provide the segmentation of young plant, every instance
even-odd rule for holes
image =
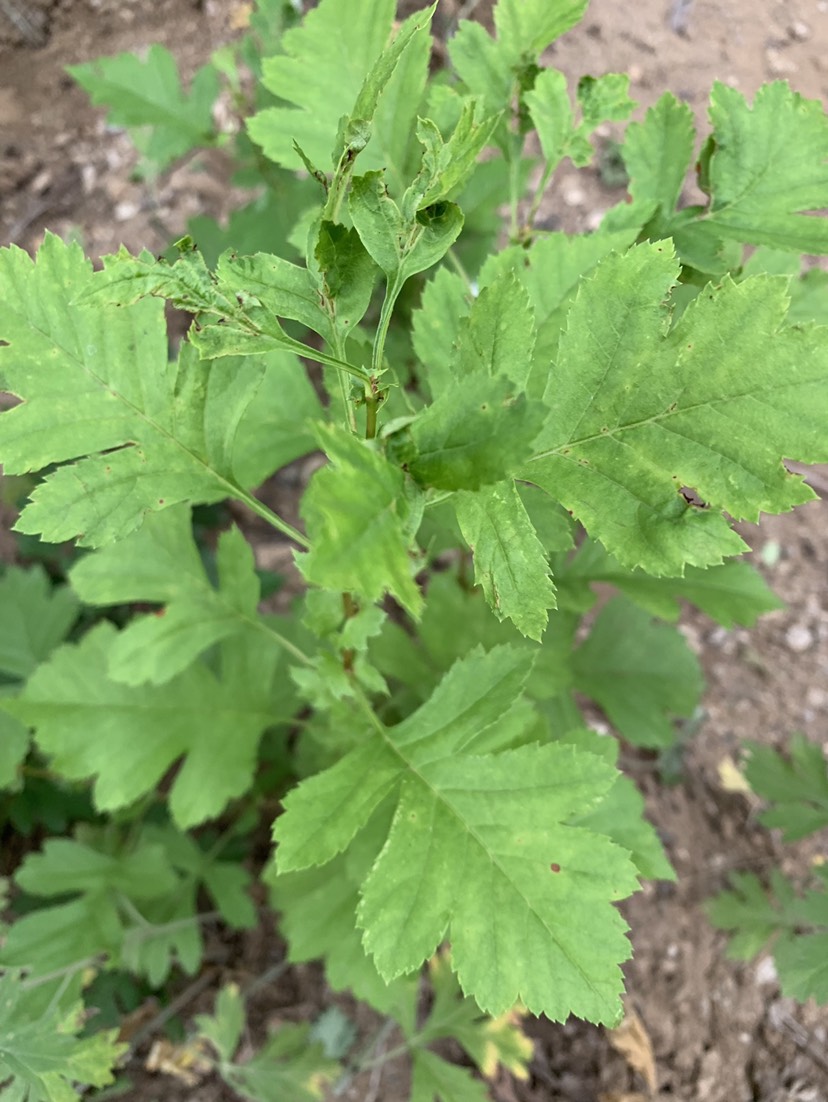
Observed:
[[[582,79],[573,108],[561,73],[538,66],[542,51],[581,18],[586,1],[498,0],[494,35],[465,20],[448,43],[449,67],[430,74],[432,5],[396,25],[394,0],[321,0],[260,65],[264,101],[247,122],[249,140],[303,198],[284,251],[253,251],[246,238],[214,260],[188,235],[167,260],[119,251],[96,272],[78,248],[48,236],[35,262],[16,248],[0,252],[0,378],[20,403],[0,416],[0,457],[8,474],[44,473],[16,528],[90,549],[69,571],[76,598],[105,614],[66,644],[58,633],[1,700],[11,738],[3,759],[7,781],[33,750],[61,782],[90,790],[100,822],[25,858],[15,883],[41,903],[14,923],[1,956],[15,985],[41,983],[56,1007],[79,995],[85,967],[127,969],[158,985],[173,967],[198,968],[202,922],[251,923],[246,875],[228,853],[277,797],[275,861],[265,870],[293,962],[323,957],[332,988],[350,990],[399,1023],[414,1065],[413,1098],[483,1098],[481,1085],[424,1048],[428,1028],[398,1007],[424,965],[448,942],[451,954],[432,966],[437,1011],[451,966],[461,993],[455,1034],[481,1069],[467,1022],[514,1011],[615,1022],[630,941],[616,905],[646,878],[673,875],[635,787],[616,767],[618,744],[588,726],[596,704],[631,745],[669,748],[675,719],[693,715],[702,686],[697,661],[670,622],[688,600],[724,624],[747,623],[778,603],[757,574],[734,559],[746,546],[731,524],[787,510],[815,495],[781,460],[828,461],[828,330],[816,324],[821,282],[799,276],[799,252],[828,252],[828,230],[811,212],[828,206],[828,119],[781,82],[764,88],[751,107],[738,92],[717,84],[711,101],[712,132],[697,156],[705,203],[681,206],[683,182],[697,155],[691,111],[669,94],[628,130],[622,148],[631,194],[588,236],[540,232],[533,223],[560,160],[589,165],[595,126],[632,111],[624,76]],[[293,545],[303,586],[289,612],[263,612],[253,549],[239,526],[224,531],[206,562],[193,536],[192,507],[227,500],[245,505]],[[325,456],[301,498],[301,528],[271,509],[261,488],[273,473],[313,451]],[[257,1069],[234,1064],[240,1008],[232,992],[202,1028],[219,1053],[221,1073],[249,1094]],[[102,63],[116,116],[129,125],[155,122],[123,88]],[[190,312],[193,323],[174,360],[169,358],[164,302]],[[297,1037],[277,1038],[259,1060],[291,1063]],[[510,241],[495,252],[493,212],[507,201]],[[183,152],[182,135],[150,137],[146,149]],[[595,583],[613,584],[620,594],[595,611]],[[137,610],[125,624],[104,617],[113,606]],[[205,76],[184,103],[203,105]],[[211,911],[199,910],[198,885],[212,897]],[[517,1068],[512,1041],[497,1059]],[[527,196],[527,160],[540,182]],[[526,157],[536,130],[541,162]]]

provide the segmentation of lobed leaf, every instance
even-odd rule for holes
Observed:
[[[36,489],[16,528],[56,542],[76,537],[82,546],[98,546],[120,539],[139,526],[145,515],[181,501],[207,503],[240,493],[235,470],[238,427],[259,386],[265,365],[255,361],[220,364],[200,363],[189,345],[183,345],[178,361],[169,361],[162,302],[147,298],[128,307],[71,304],[92,282],[92,269],[77,246],[68,246],[50,234],[34,263],[18,248],[0,252],[0,293],[5,301],[0,335],[8,344],[0,349],[1,384],[23,401],[0,416],[0,454],[7,473],[38,471],[54,463],[63,464]]]
[[[66,67],[69,74],[85,89],[94,104],[107,106],[109,125],[130,128],[152,127],[145,141],[139,131],[131,136],[150,162],[161,169],[193,148],[214,143],[215,133],[212,112],[219,91],[218,72],[210,63],[199,69],[192,81],[189,95],[183,90],[175,58],[164,46],[152,45],[143,59],[131,51],[109,58],[99,58],[92,62]]]
[[[814,496],[799,477],[789,474],[781,463],[783,456],[813,463],[828,458],[824,428],[828,368],[823,329],[787,327],[784,283],[768,277],[708,287],[687,309],[672,330],[662,301],[676,280],[677,268],[667,244],[638,245],[624,256],[605,259],[577,293],[544,398],[552,411],[521,476],[543,488],[575,513],[590,533],[627,567],[640,567],[654,575],[681,574],[686,564],[702,567],[718,563],[745,548],[724,515],[756,521],[761,511],[781,512]],[[689,486],[705,505],[700,508],[681,493]]]
[[[530,668],[523,648],[501,647],[486,655],[477,650],[452,669],[426,704],[396,728],[377,728],[375,736],[332,768],[300,784],[285,800],[285,812],[275,825],[278,867],[285,871],[324,863],[345,848],[382,800],[393,791],[398,805],[385,846],[363,885],[358,921],[365,931],[365,943],[386,981],[418,967],[448,932],[461,985],[487,1011],[502,1012],[520,998],[530,1009],[559,1019],[573,1013],[598,1021],[615,1019],[620,975],[617,965],[628,953],[623,924],[610,902],[635,889],[635,876],[626,854],[602,836],[565,824],[568,817],[599,799],[615,779],[613,767],[572,747],[531,745],[478,755],[475,747],[498,745],[496,728],[489,739],[483,735],[513,705]],[[358,776],[366,777],[366,755],[371,755],[371,795],[352,811]]]
[[[165,684],[149,688],[114,683],[107,678],[109,654],[118,634],[111,624],[102,621],[79,644],[62,647],[35,672],[18,698],[3,701],[3,708],[35,729],[37,743],[62,775],[73,780],[94,777],[95,803],[104,812],[127,806],[154,788],[172,764],[184,759],[170,790],[169,805],[174,821],[183,828],[219,815],[229,800],[248,790],[256,767],[258,742],[264,729],[290,716],[280,711],[280,693],[274,698],[273,682],[280,651],[243,642],[234,644],[232,663],[225,677],[218,677],[202,664],[193,665]]]

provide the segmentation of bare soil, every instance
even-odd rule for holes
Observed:
[[[727,632],[690,613],[682,626],[704,664],[709,686],[703,720],[688,750],[681,784],[660,785],[646,756],[628,752],[624,762],[640,785],[678,873],[677,885],[651,884],[624,906],[636,954],[627,969],[629,999],[653,1045],[659,1084],[654,1096],[611,1045],[605,1031],[579,1023],[532,1022],[536,1051],[528,1084],[502,1077],[489,1086],[494,1102],[629,1102],[648,1097],[696,1102],[821,1102],[828,1099],[828,1011],[782,999],[769,959],[743,966],[725,959],[723,937],[710,929],[702,903],[724,885],[731,869],[766,870],[776,864],[803,880],[814,857],[828,855],[828,838],[789,848],[759,826],[751,798],[728,788],[728,768],[746,737],[779,745],[796,729],[828,748],[828,512],[822,499],[794,513],[742,530],[787,608],[765,618],[755,630]],[[102,116],[63,72],[64,65],[161,42],[174,51],[186,76],[233,34],[241,4],[226,0],[0,0],[0,242],[35,249],[46,227],[79,238],[93,257],[125,245],[160,252],[195,213],[219,214],[228,205],[227,170],[218,155],[188,160],[150,185],[131,178],[135,157],[124,135],[107,131]],[[554,46],[549,59],[575,80],[584,73],[627,71],[634,95],[645,108],[669,88],[688,102],[703,121],[710,84],[721,79],[751,95],[764,80],[782,77],[809,98],[828,96],[828,0],[640,0],[634,5],[594,0],[582,25]],[[270,921],[254,934],[226,941],[216,936],[210,948],[215,979],[183,1001],[183,1018],[210,1007],[215,986],[229,978],[248,985],[279,962],[283,950]],[[276,1021],[313,1019],[334,1000],[316,967],[288,969],[256,993],[250,1004],[254,1038]],[[597,176],[561,169],[544,214],[570,231],[593,227],[618,197]],[[235,1096],[209,1076],[194,1086],[168,1075],[144,1071],[145,1043],[126,1069],[133,1084],[122,1097],[138,1102],[231,1099]],[[405,1063],[389,1063],[380,1074],[355,1081],[342,1097],[359,1102],[401,1102],[408,1097]],[[818,470],[814,484],[824,493],[828,476]],[[373,1023],[360,1012],[358,1022],[367,1034]]]

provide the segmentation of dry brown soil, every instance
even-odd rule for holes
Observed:
[[[659,1080],[657,1098],[701,1102],[828,1101],[828,1012],[782,999],[768,960],[741,966],[725,960],[723,938],[709,928],[701,903],[724,884],[731,868],[765,871],[776,862],[802,878],[813,856],[828,847],[825,837],[800,848],[785,846],[758,826],[754,804],[722,783],[722,763],[737,757],[744,737],[779,745],[795,729],[825,744],[828,707],[828,516],[823,499],[789,516],[744,531],[753,548],[779,551],[775,566],[762,567],[787,606],[752,631],[727,632],[691,614],[684,628],[710,679],[704,719],[688,753],[683,782],[673,787],[659,786],[647,761],[630,753],[628,766],[639,782],[679,874],[677,886],[650,885],[623,908],[632,926],[635,955],[627,970],[629,997],[653,1043]],[[1,0],[0,5],[0,242],[34,248],[46,227],[78,237],[93,256],[112,250],[120,243],[160,251],[195,212],[215,213],[227,207],[226,167],[217,158],[180,165],[151,186],[130,180],[134,158],[125,136],[107,131],[101,116],[63,73],[63,65],[158,42],[170,46],[187,75],[232,33],[238,4],[216,0]],[[808,97],[828,96],[828,0],[638,0],[633,4],[593,0],[585,21],[554,48],[550,60],[572,77],[609,71],[628,71],[636,98],[647,106],[667,87],[688,101],[703,122],[709,87],[718,78],[751,94],[765,80],[783,76]],[[531,1081],[522,1085],[504,1077],[490,1086],[495,1102],[622,1102],[647,1097],[645,1086],[614,1051],[601,1030],[578,1023],[560,1027],[537,1021],[529,1027],[537,1042]],[[332,1001],[316,968],[289,969],[252,999],[254,1032],[275,1020],[313,1018]],[[563,170],[554,184],[544,214],[569,229],[590,228],[618,196],[603,187],[595,174]],[[219,975],[250,981],[278,961],[282,949],[270,929],[213,948]],[[142,1070],[143,1048],[128,1070],[134,1084],[123,1097],[137,1101],[233,1098],[211,1078],[194,1088]],[[356,1102],[399,1102],[407,1097],[405,1065],[389,1064],[381,1074],[357,1080],[343,1096]],[[211,991],[207,988],[182,1013],[210,1007]],[[816,473],[817,489],[826,491],[825,471]]]

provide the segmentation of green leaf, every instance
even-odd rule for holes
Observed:
[[[473,174],[479,156],[491,139],[500,120],[499,113],[478,121],[478,101],[472,98],[464,100],[459,119],[449,139],[445,142],[438,126],[430,119],[418,119],[416,134],[424,148],[421,169],[402,199],[402,211],[407,219],[413,218],[418,211],[446,199],[455,197]]]
[[[502,1067],[519,1081],[528,1079],[528,1066],[533,1054],[534,1044],[521,1028],[521,1015],[519,1011],[512,1010],[495,1019],[481,1015],[479,1008],[473,999],[464,997],[451,970],[450,959],[448,953],[438,953],[429,963],[429,974],[433,995],[427,1019],[412,1038],[417,1047],[445,1038],[450,1038],[462,1045],[487,1080],[494,1080]]]
[[[148,298],[128,308],[93,304],[72,306],[71,301],[91,283],[92,269],[77,247],[48,236],[35,264],[19,249],[0,252],[0,293],[5,305],[0,335],[9,345],[0,349],[0,370],[5,388],[24,400],[0,416],[0,454],[7,473],[23,473],[62,463],[35,491],[16,528],[54,542],[76,537],[81,545],[98,546],[123,537],[140,525],[145,514],[182,501],[208,503],[239,493],[233,470],[237,424],[255,395],[264,366],[254,363],[220,365],[200,363],[186,343],[177,362],[169,362],[162,303]]]
[[[114,855],[68,839],[48,839],[42,853],[28,856],[16,877],[17,884],[30,894],[47,898],[78,896],[67,902],[57,902],[19,916],[11,927],[2,952],[3,963],[27,967],[48,990],[60,991],[61,980],[75,969],[89,967],[96,957],[107,954],[111,963],[145,976],[156,986],[164,982],[175,962],[191,974],[201,962],[202,948],[195,906],[196,883],[185,884],[173,871],[163,844],[141,840],[133,849]]]
[[[329,320],[331,334],[336,333],[343,342],[364,316],[370,304],[375,280],[376,271],[373,261],[362,244],[356,231],[324,220],[321,225],[314,258],[318,267],[317,284],[321,293],[321,305]]]
[[[13,788],[20,784],[19,767],[25,758],[29,748],[29,733],[25,726],[16,719],[0,709],[0,788]],[[0,695],[0,708],[2,708],[2,695]]]
[[[468,315],[470,308],[469,291],[461,277],[444,267],[440,267],[427,283],[423,292],[419,309],[415,310],[412,317],[412,337],[415,352],[426,370],[425,380],[432,397],[436,397],[454,381],[454,373],[452,367],[460,337],[462,319]]]
[[[134,128],[148,126],[152,128],[148,140],[142,142],[140,134],[132,134],[147,158],[160,170],[193,148],[215,143],[215,132],[212,110],[219,93],[218,73],[211,64],[200,68],[193,79],[189,95],[183,90],[175,59],[164,46],[152,45],[143,60],[131,51],[109,58],[99,58],[89,63],[67,67],[67,71],[89,94],[94,104],[109,107],[108,120],[109,126]]]
[[[537,334],[533,371],[528,386],[530,396],[539,398],[543,394],[551,367],[557,359],[559,341],[566,324],[566,315],[582,278],[595,268],[600,261],[614,251],[624,251],[636,238],[637,228],[610,233],[602,230],[588,235],[574,237],[563,233],[551,233],[535,240],[530,249],[511,247],[490,257],[481,274],[481,284],[485,286],[496,281],[506,269],[512,271],[528,292],[536,320]]]
[[[547,610],[556,607],[555,590],[550,577],[548,559],[513,482],[505,481],[486,487],[476,493],[462,492],[453,499],[460,529],[474,556],[475,583],[481,586],[490,606],[500,621],[509,617],[523,635],[540,640],[548,621]]]
[[[104,812],[127,806],[154,788],[173,763],[184,759],[170,789],[169,804],[174,821],[183,828],[219,815],[229,800],[248,791],[255,770],[258,742],[264,729],[290,717],[282,711],[273,687],[279,655],[277,648],[237,642],[233,643],[225,676],[217,676],[203,664],[195,664],[163,686],[137,688],[108,681],[106,674],[111,649],[118,635],[114,628],[106,622],[97,625],[79,644],[60,648],[30,679],[21,696],[4,704],[5,709],[35,729],[38,746],[52,758],[54,768],[68,779],[94,778],[95,805]]]
[[[436,1054],[427,1050],[417,1049],[412,1055],[412,1077],[410,1102],[474,1102],[486,1102],[490,1096],[484,1084],[473,1077],[469,1070],[450,1063]]]
[[[601,836],[565,825],[565,819],[599,799],[616,776],[610,765],[570,747],[533,745],[478,756],[476,747],[498,745],[497,721],[514,706],[530,667],[529,651],[516,647],[500,647],[486,655],[478,649],[451,670],[426,704],[396,728],[383,728],[331,769],[303,782],[286,797],[284,814],[276,821],[277,865],[283,871],[324,863],[343,850],[389,792],[397,793],[397,808],[387,842],[363,885],[358,921],[365,930],[365,944],[386,980],[418,967],[449,931],[460,984],[488,1012],[503,1012],[520,998],[530,1010],[561,1020],[571,1012],[600,1022],[617,1018],[618,964],[629,952],[623,924],[610,902],[635,889],[635,877],[624,853]],[[371,798],[364,797],[366,776],[371,778]]]
[[[568,596],[572,590],[595,583],[611,584],[654,616],[671,621],[678,620],[682,601],[688,601],[728,629],[735,625],[752,626],[761,614],[784,607],[756,569],[750,563],[732,561],[704,569],[688,566],[683,578],[653,578],[639,570],[626,570],[595,541],[585,540],[572,561],[558,571],[559,584]]]
[[[776,870],[771,871],[770,898],[754,874],[736,874],[731,877],[733,891],[722,893],[707,903],[708,914],[714,925],[734,933],[729,943],[728,954],[739,959],[746,959],[756,954],[774,937],[773,952],[783,994],[787,997],[803,1001],[812,998],[822,1004],[828,1003],[828,892],[826,888],[828,877],[824,869],[818,869],[821,886],[796,897],[791,883]]]
[[[192,534],[189,509],[179,505],[149,518],[138,532],[80,561],[72,571],[72,585],[85,603],[103,606],[136,602],[160,602],[166,608],[133,620],[117,637],[109,653],[108,674],[113,680],[133,687],[145,683],[164,684],[193,664],[197,657],[221,640],[248,635],[254,645],[265,641],[266,630],[258,617],[259,585],[251,549],[237,528],[224,532],[219,539],[217,558],[219,587],[210,584]]]
[[[311,551],[296,558],[308,583],[324,588],[351,592],[372,603],[389,591],[415,616],[419,615],[423,600],[413,578],[413,565],[408,549],[410,539],[406,526],[413,509],[405,494],[403,474],[372,447],[334,426],[319,426],[318,438],[330,461],[328,465],[316,472],[302,500],[302,512],[312,544]]]
[[[225,1082],[244,1097],[254,1099],[258,1102],[283,1102],[286,1098],[300,1102],[318,1102],[325,1094],[326,1088],[342,1071],[340,1064],[326,1058],[320,1044],[311,1042],[309,1025],[282,1024],[255,1055],[244,1063],[233,1063],[233,1056],[241,1037],[245,1020],[244,1004],[237,987],[231,984],[224,987],[217,998],[215,1016],[199,1015],[196,1020],[200,1032],[216,1049],[220,1058],[218,1070]]]
[[[545,160],[550,167],[558,164],[566,154],[573,131],[572,109],[565,75],[557,69],[543,69],[538,75],[532,88],[525,96],[525,101],[530,111]]]
[[[647,613],[622,598],[616,598],[603,608],[584,643],[575,651],[572,660],[576,688],[597,702],[626,739],[637,746],[670,746],[676,740],[670,717],[690,716],[698,703],[702,688],[702,677],[698,662],[681,633],[667,625],[653,623]]]
[[[624,121],[636,106],[635,101],[631,100],[628,95],[630,78],[627,74],[609,73],[599,77],[585,76],[580,79],[577,89],[577,96],[582,114],[582,122],[579,129],[586,135],[592,132],[597,126],[606,121]]]
[[[83,1006],[77,1004],[68,1011],[54,1005],[44,1014],[26,990],[25,983],[17,973],[7,971],[0,976],[0,1076],[4,1082],[3,1097],[24,1102],[70,1102],[83,1096],[79,1087],[103,1087],[113,1082],[113,1068],[128,1046],[116,1042],[117,1030],[102,1031],[90,1036],[79,1036],[85,1027]]]
[[[658,834],[645,817],[644,800],[632,779],[620,773],[609,791],[596,806],[585,813],[574,817],[572,823],[605,835],[628,851],[640,874],[647,879],[676,880],[676,875],[666,856]],[[616,765],[620,749],[618,741],[590,729],[576,729],[568,732],[560,741],[597,755]]]
[[[532,59],[536,58],[553,42],[580,21],[586,9],[588,0],[564,0],[551,4],[544,0],[498,0],[494,10],[494,18],[498,42],[513,62],[527,55]]]
[[[409,472],[421,485],[450,490],[477,490],[482,486],[499,482],[518,469],[530,452],[543,422],[545,411],[539,402],[528,401],[525,394],[515,394],[515,388],[507,377],[491,377],[484,368],[463,377],[441,393],[434,403],[415,420],[410,431],[416,454],[408,463]]]
[[[66,586],[53,586],[42,566],[34,566],[26,570],[13,566],[7,568],[0,581],[0,672],[16,680],[24,680],[37,667],[66,636],[78,616],[78,603],[72,591]]]
[[[799,840],[828,826],[828,769],[821,746],[810,742],[800,733],[791,738],[786,754],[756,743],[748,743],[749,756],[745,774],[750,786],[763,799],[775,805],[761,815],[761,820],[768,828],[781,828],[786,841]]]
[[[712,198],[708,219],[718,232],[745,242],[811,253],[828,253],[828,224],[808,214],[828,207],[828,180],[824,168],[828,152],[828,119],[819,100],[808,100],[792,90],[786,81],[776,81],[759,88],[751,108],[741,93],[719,82],[714,83],[710,109],[715,145],[709,169]]]
[[[441,201],[418,212],[415,218],[407,219],[387,191],[381,172],[373,172],[354,178],[349,198],[349,211],[355,227],[367,251],[382,270],[391,284],[400,284],[412,276],[431,267],[441,259],[459,235],[463,225],[463,214],[454,203]]]
[[[263,80],[266,87],[289,106],[267,107],[247,122],[250,135],[270,159],[291,169],[305,168],[293,145],[298,140],[309,160],[320,166],[336,162],[349,142],[357,153],[359,144],[368,143],[361,155],[368,169],[388,165],[397,180],[404,180],[413,124],[427,77],[430,42],[428,27],[431,9],[414,13],[387,47],[395,11],[394,0],[346,0],[347,10],[339,0],[326,0],[307,14],[301,26],[287,32],[282,39],[282,53],[263,62]],[[357,127],[361,132],[360,142],[355,144]]]
[[[471,93],[481,98],[487,110],[494,112],[499,111],[510,105],[516,77],[513,71],[514,60],[504,48],[492,38],[480,23],[461,19],[457,30],[448,43],[449,56],[456,71]]]
[[[733,873],[730,878],[732,890],[720,893],[706,904],[707,914],[714,926],[729,931],[732,935],[728,944],[728,955],[736,959],[747,960],[759,953],[779,930],[795,924],[796,900],[790,884],[777,869],[771,871],[772,896],[770,898],[755,874]]]
[[[196,1017],[196,1024],[200,1032],[214,1047],[223,1063],[230,1063],[240,1041],[246,1020],[245,1007],[238,988],[235,984],[228,984],[221,988],[216,998],[214,1016],[200,1015]]]
[[[607,258],[578,291],[547,387],[546,403],[553,409],[535,446],[536,457],[522,468],[521,477],[544,488],[578,517],[590,533],[627,567],[640,567],[653,574],[680,574],[687,563],[703,568],[745,549],[724,515],[757,521],[760,511],[781,512],[814,496],[801,479],[784,470],[782,456],[815,463],[828,457],[823,425],[828,409],[824,329],[786,327],[784,281],[763,277],[708,288],[690,304],[672,331],[662,301],[676,280],[677,268],[666,243],[639,245],[622,257]],[[707,506],[699,508],[681,493],[688,486]]]
[[[672,215],[676,207],[693,154],[695,139],[695,131],[692,108],[669,93],[665,93],[647,112],[643,122],[632,122],[627,128],[622,149],[623,160],[630,179],[629,190],[634,206],[644,211],[656,208],[666,216]]]
[[[326,415],[304,365],[292,352],[274,350],[260,355],[253,373],[260,369],[263,373],[246,409],[242,412],[234,434],[231,466],[236,480],[242,487],[258,487],[277,471],[317,448],[312,423],[324,420]],[[227,357],[219,365],[213,364],[210,371],[228,378],[250,379],[250,362]]]
[[[803,1002],[813,998],[820,1005],[828,1005],[828,928],[818,933],[805,934],[782,942],[777,946],[774,955],[784,996]],[[823,925],[828,926],[828,893],[823,892]]]
[[[458,324],[458,349],[456,370],[459,377],[472,376],[486,368],[492,376],[500,375],[511,380],[520,390],[526,387],[532,369],[535,335],[534,315],[528,293],[512,272],[507,271],[488,284],[474,301],[467,318],[463,318]]]

